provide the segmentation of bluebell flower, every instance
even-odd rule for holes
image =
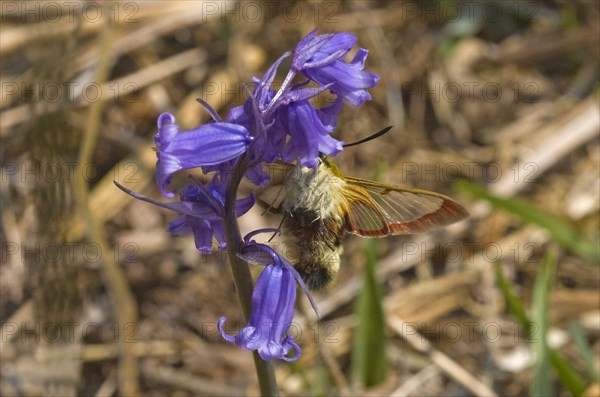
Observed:
[[[363,70],[368,51],[360,47],[351,62],[347,63],[341,59],[350,51],[357,41],[355,36],[345,32],[333,34],[319,35],[313,29],[296,47],[292,64],[292,69],[301,73],[308,78],[323,86],[331,85],[329,90],[342,99],[354,106],[358,106],[371,98],[370,94],[364,89],[375,86],[379,80],[378,75]]]
[[[210,209],[212,212],[211,216],[199,216],[196,214],[184,213],[178,218],[173,221],[169,222],[168,231],[173,234],[178,235],[193,234],[196,248],[203,253],[212,253],[213,248],[212,244],[213,236],[216,241],[218,250],[222,250],[226,248],[226,240],[223,221],[224,213],[224,193],[226,185],[223,183],[219,183],[219,175],[217,175],[205,186],[197,182],[186,186],[180,193],[180,199],[182,203],[194,203],[197,207]],[[236,201],[236,215],[240,216],[247,212],[254,205],[255,201],[253,194],[247,197]]]
[[[175,121],[174,116],[168,113],[162,113],[158,119],[158,132],[154,139],[157,150],[157,162],[156,181],[163,195],[168,198],[174,197],[174,193],[166,190],[174,173],[181,170],[214,165],[239,157],[246,150],[252,139],[245,127],[237,124],[222,122],[215,122],[202,125],[190,131],[179,132],[179,128]]]
[[[337,155],[343,148],[343,142],[337,140],[330,136],[332,129],[324,124],[320,118],[318,113],[308,101],[293,102],[289,105],[280,109],[279,118],[282,128],[288,132],[291,138],[286,143],[283,150],[283,161],[294,162],[297,158],[303,166],[315,168],[318,164],[319,152],[332,157]]]
[[[253,81],[256,85],[254,93],[252,94],[256,107],[255,111],[262,113],[266,112],[268,108],[273,107],[277,101],[276,95],[275,94],[271,87],[272,84],[276,75],[277,70],[283,60],[288,57],[291,53],[288,51],[281,56],[267,71],[261,79],[253,78]],[[285,89],[286,83],[281,87]],[[275,103],[273,101],[275,98]]]
[[[301,351],[298,345],[293,341],[293,336],[287,334],[292,322],[296,295],[296,281],[300,284],[315,307],[304,283],[297,272],[286,259],[275,252],[271,247],[248,240],[248,235],[239,256],[250,263],[267,264],[258,278],[252,296],[252,309],[248,323],[236,336],[227,335],[223,327],[226,317],[220,317],[217,326],[219,331],[224,339],[250,351],[256,350],[263,360],[281,359],[287,361],[295,361],[299,356]],[[295,353],[293,357],[286,356],[293,347]]]
[[[296,46],[293,53],[292,70],[301,71],[307,68],[318,68],[329,64],[345,56],[356,43],[357,40],[355,36],[346,32],[317,35],[317,29],[314,29],[302,39]]]
[[[218,328],[223,338],[249,351],[257,350],[262,360],[282,359],[288,361],[294,361],[300,356],[300,349],[291,335],[286,335],[293,317],[296,294],[296,287],[294,278],[289,269],[277,264],[273,264],[266,267],[258,278],[252,297],[252,310],[248,324],[235,336],[228,335],[222,328],[226,317],[221,317],[218,322]],[[286,356],[293,347],[296,355],[290,358]]]
[[[341,108],[337,103],[323,109],[316,109],[308,100],[329,87],[311,88],[300,88],[305,84],[300,84],[285,90],[281,90],[277,93],[269,87],[270,81],[263,79],[255,79],[257,87],[252,97],[247,100],[245,105],[236,107],[230,114],[229,119],[241,120],[245,123],[252,125],[252,132],[254,140],[248,150],[252,164],[259,163],[270,163],[277,160],[282,160],[292,162],[299,160],[302,165],[314,168],[318,162],[319,152],[333,157],[343,149],[343,143],[329,136],[337,124],[337,114]],[[262,179],[257,176],[264,175],[259,169],[254,169],[247,177],[252,175],[260,184],[251,179],[256,184],[260,186],[269,181],[267,177]]]
[[[208,184],[204,185],[199,181],[195,180],[180,191],[180,200],[176,202],[161,202],[130,190],[115,182],[118,187],[127,193],[136,198],[179,213],[179,217],[173,221],[169,222],[168,231],[175,235],[193,234],[196,248],[203,253],[212,253],[213,249],[212,242],[214,237],[217,242],[217,249],[225,249],[226,245],[223,220],[224,216],[224,197],[225,183],[219,181],[220,176],[216,175]],[[236,201],[236,215],[240,216],[247,212],[256,202],[253,194]]]

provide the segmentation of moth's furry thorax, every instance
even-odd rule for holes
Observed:
[[[314,289],[324,287],[332,280],[333,276],[339,269],[345,225],[339,206],[340,196],[340,188],[346,182],[329,171],[326,164],[321,162],[316,170],[300,166],[296,166],[288,175],[285,183],[287,195],[282,205],[285,219],[283,223],[284,235],[289,236],[285,241],[288,256],[309,287]]]

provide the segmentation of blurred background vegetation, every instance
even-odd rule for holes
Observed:
[[[222,114],[245,99],[245,84],[315,27],[322,33],[346,31],[357,35],[360,46],[370,50],[366,68],[383,76],[370,101],[356,111],[346,105],[335,137],[350,143],[391,124],[395,128],[386,136],[343,152],[337,159],[342,170],[350,175],[432,190],[454,197],[472,213],[470,219],[434,233],[369,241],[352,236],[346,239],[342,270],[332,288],[314,294],[324,318],[318,321],[299,308],[292,330],[303,352],[296,364],[276,363],[277,380],[285,395],[503,395],[599,395],[600,314],[598,251],[600,183],[599,112],[600,3],[593,1],[321,1],[2,2],[0,36],[1,75],[0,134],[2,140],[0,306],[2,361],[0,388],[1,395],[165,396],[258,394],[251,354],[223,341],[215,329],[218,316],[227,315],[229,324],[243,325],[230,271],[223,255],[200,256],[191,237],[172,237],[164,230],[175,214],[133,200],[115,188],[113,180],[155,198],[153,137],[159,113],[171,111],[184,130],[210,120],[195,98],[203,98]],[[256,210],[240,219],[242,231],[276,226],[279,221]]]

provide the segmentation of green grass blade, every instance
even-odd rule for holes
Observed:
[[[384,331],[385,327],[385,322],[382,304],[382,295],[375,276],[375,267],[377,259],[377,240],[367,240],[365,252],[366,263],[363,287],[357,301],[356,314],[358,324],[355,330],[352,355],[352,380],[368,387],[381,383],[386,377],[388,363],[386,355]]]
[[[310,389],[313,396],[327,396],[331,389],[331,381],[330,374],[327,368],[324,364],[320,363],[315,371],[316,375],[311,385]]]
[[[583,235],[573,228],[571,224],[530,204],[516,198],[507,199],[491,194],[488,190],[481,186],[465,180],[462,180],[457,183],[457,188],[470,194],[477,198],[483,199],[488,201],[495,207],[507,211],[520,218],[523,222],[535,224],[547,230],[556,241],[560,243],[573,253],[595,264],[600,264],[600,248],[597,239],[592,239],[587,236]]]
[[[495,264],[496,280],[501,291],[505,299],[508,311],[516,317],[518,321],[524,329],[526,335],[530,335],[530,323],[524,306],[519,298],[513,290],[509,280],[507,280],[503,273],[500,264]]]
[[[581,396],[585,392],[586,384],[584,380],[568,361],[559,353],[551,349],[550,354],[551,364],[556,371],[561,382],[571,393],[573,395],[577,397]]]
[[[552,254],[547,253],[543,261],[535,282],[533,294],[533,311],[532,320],[537,326],[539,333],[539,337],[535,343],[534,349],[536,360],[533,370],[533,376],[531,388],[531,392],[532,396],[553,396],[552,380],[550,374],[551,361],[549,348],[547,342],[547,335],[549,327],[549,310],[548,306],[549,298],[553,283],[556,260]]]
[[[531,337],[539,334],[537,328],[534,335],[532,335],[532,326],[530,321],[527,316],[525,307],[515,292],[510,283],[504,276],[499,265],[496,265],[495,270],[496,270],[497,282],[502,293],[505,299],[508,311],[515,316],[518,321],[523,328],[524,334],[529,341]],[[561,382],[574,396],[579,396],[585,391],[585,382],[583,379],[568,361],[559,353],[549,348],[549,359]]]
[[[573,322],[570,327],[570,333],[574,341],[580,356],[586,368],[589,377],[596,382],[600,382],[600,376],[595,361],[594,354],[591,347],[586,339],[585,335],[582,328],[579,323]]]

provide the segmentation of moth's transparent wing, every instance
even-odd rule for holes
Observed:
[[[348,231],[366,237],[382,237],[391,234],[406,234],[424,232],[456,222],[468,216],[468,212],[458,203],[446,196],[429,191],[382,184],[357,178],[347,177],[346,180],[351,200],[349,200]]]
[[[285,181],[288,174],[295,165],[284,162],[274,162],[264,166],[270,176],[270,182],[263,188],[257,192],[257,199],[267,207],[266,212],[279,212],[287,194],[285,186]]]
[[[347,213],[347,231],[365,237],[383,237],[390,234],[388,223],[385,215],[383,211],[370,197],[365,190],[357,186],[347,185],[344,195],[346,199]]]

